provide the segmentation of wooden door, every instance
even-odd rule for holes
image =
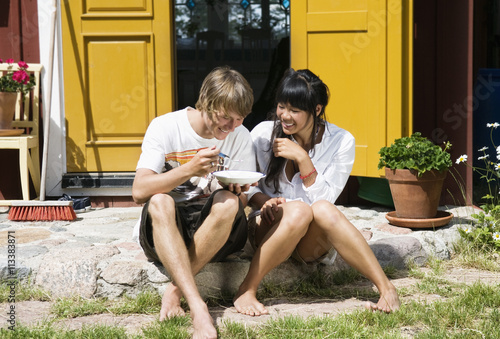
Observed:
[[[174,104],[173,22],[171,1],[156,0],[76,0],[61,2],[64,79],[64,102],[66,125],[67,172],[108,172],[135,171],[143,137],[149,123],[155,116],[172,111]]]
[[[296,0],[291,2],[291,66],[295,69],[308,68],[317,74],[329,86],[331,97],[326,112],[329,121],[351,132],[356,140],[356,157],[352,175],[376,177],[384,174],[377,169],[379,157],[378,152],[381,147],[391,144],[394,139],[410,133],[412,117],[411,102],[411,43],[412,39],[411,26],[412,1],[392,0]]]

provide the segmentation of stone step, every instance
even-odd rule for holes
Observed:
[[[95,209],[87,213],[79,214],[77,220],[70,222],[61,221],[47,222],[10,222],[4,214],[0,215],[0,280],[12,280],[14,271],[8,261],[8,233],[15,236],[15,271],[19,278],[29,278],[31,282],[45,289],[54,297],[60,297],[78,295],[85,298],[96,297],[115,298],[126,294],[133,296],[147,288],[163,293],[166,283],[171,280],[164,268],[147,260],[138,244],[132,241],[132,231],[140,212],[140,207]],[[404,269],[410,261],[422,266],[430,256],[440,259],[448,259],[453,242],[459,238],[457,228],[468,221],[467,217],[473,212],[471,208],[457,208],[450,210],[455,216],[449,224],[435,230],[415,230],[391,226],[384,217],[388,210],[363,209],[358,207],[342,207],[343,212],[364,235],[382,267],[391,266],[398,269]],[[202,296],[206,297],[224,294],[233,295],[246,274],[250,263],[251,252],[247,246],[245,251],[228,259],[224,262],[210,263],[195,277]],[[333,265],[302,265],[291,259],[283,263],[269,273],[264,281],[275,284],[294,284],[317,271],[328,274],[350,267],[338,256]]]

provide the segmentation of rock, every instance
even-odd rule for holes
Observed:
[[[30,258],[47,253],[48,251],[47,247],[46,246],[34,245],[29,245],[27,246],[19,246],[18,249],[18,254],[17,256],[19,260],[24,261]]]
[[[404,235],[409,234],[413,232],[410,228],[394,226],[388,223],[382,223],[377,225],[376,224],[376,228],[384,232],[396,235]]]
[[[15,267],[14,271],[9,271],[8,261],[7,258],[4,258],[0,259],[0,281],[8,280],[13,278],[15,275],[19,279],[23,279],[28,277],[29,276],[31,272],[31,268],[17,261]]]
[[[428,256],[421,243],[416,238],[408,236],[403,236],[399,237],[395,237],[379,240],[369,244],[382,267],[392,266],[398,269],[404,269],[409,261],[411,260],[418,265],[423,265],[426,261]]]
[[[137,285],[142,283],[146,276],[145,269],[142,264],[137,262],[121,261],[116,261],[107,266],[102,272],[101,276],[107,283],[114,284],[120,284],[132,286]]]
[[[9,233],[15,237],[15,243],[18,244],[28,243],[40,240],[49,238],[52,232],[44,229],[38,228],[25,228],[9,231],[13,233]],[[0,246],[6,246],[8,240],[8,231],[0,231]]]
[[[100,272],[97,268],[98,262],[119,253],[119,250],[113,246],[93,246],[83,249],[74,250],[72,249],[53,250],[45,255],[35,279],[35,284],[47,290],[55,297],[68,297],[77,294],[85,298],[93,297],[97,287],[97,279]]]

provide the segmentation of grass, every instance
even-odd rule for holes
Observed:
[[[4,303],[8,302],[11,295],[11,289],[13,288],[15,291],[15,297],[16,301],[38,300],[39,301],[50,301],[50,295],[42,289],[33,285],[30,278],[27,279],[22,281],[9,279],[0,283],[0,303]]]
[[[365,310],[357,310],[334,316],[320,316],[304,318],[293,316],[272,319],[259,326],[249,326],[244,323],[225,321],[218,329],[220,338],[405,338],[412,337],[420,339],[435,338],[485,338],[500,339],[500,284],[492,285],[477,283],[470,285],[446,280],[441,276],[451,267],[473,268],[495,272],[500,271],[498,258],[458,242],[453,257],[450,261],[431,259],[424,268],[411,265],[405,273],[386,267],[386,274],[393,278],[402,274],[417,279],[417,284],[399,289],[401,297],[418,296],[405,301],[399,311],[391,314],[372,313]],[[190,316],[178,317],[162,322],[154,321],[143,327],[141,332],[135,335],[127,334],[122,327],[95,325],[73,331],[63,330],[55,324],[58,320],[96,314],[158,314],[162,298],[155,292],[146,291],[134,298],[124,297],[117,300],[73,298],[51,299],[47,293],[28,284],[20,283],[16,286],[16,301],[27,300],[52,300],[52,314],[55,318],[32,327],[17,325],[15,331],[0,329],[0,338],[190,338]],[[338,300],[355,296],[361,299],[369,299],[378,297],[370,288],[351,287],[364,279],[353,269],[326,276],[321,274],[312,274],[293,286],[264,285],[258,296],[263,300],[278,298],[292,301],[306,298]],[[209,303],[215,305],[230,305],[232,296],[225,295],[218,298],[212,298]],[[5,303],[10,289],[5,283],[0,285],[0,297]]]

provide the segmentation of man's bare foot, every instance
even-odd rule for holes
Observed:
[[[195,308],[191,306],[190,310],[193,326],[193,339],[208,339],[217,338],[218,334],[216,328],[214,327],[213,320],[208,311],[208,309],[205,303],[201,303],[200,305]]]
[[[176,316],[181,316],[186,315],[180,304],[180,300],[182,295],[181,291],[173,284],[169,282],[162,298],[162,304],[160,314],[160,321]]]
[[[379,311],[383,312],[388,313],[398,310],[400,306],[400,301],[396,290],[393,286],[386,292],[381,294],[379,301],[376,304],[368,302],[366,304],[366,308],[372,311]]]
[[[254,293],[249,291],[244,292],[244,293],[236,295],[233,301],[233,303],[237,311],[240,313],[251,316],[258,316],[270,313],[266,309],[263,304],[258,301]]]

